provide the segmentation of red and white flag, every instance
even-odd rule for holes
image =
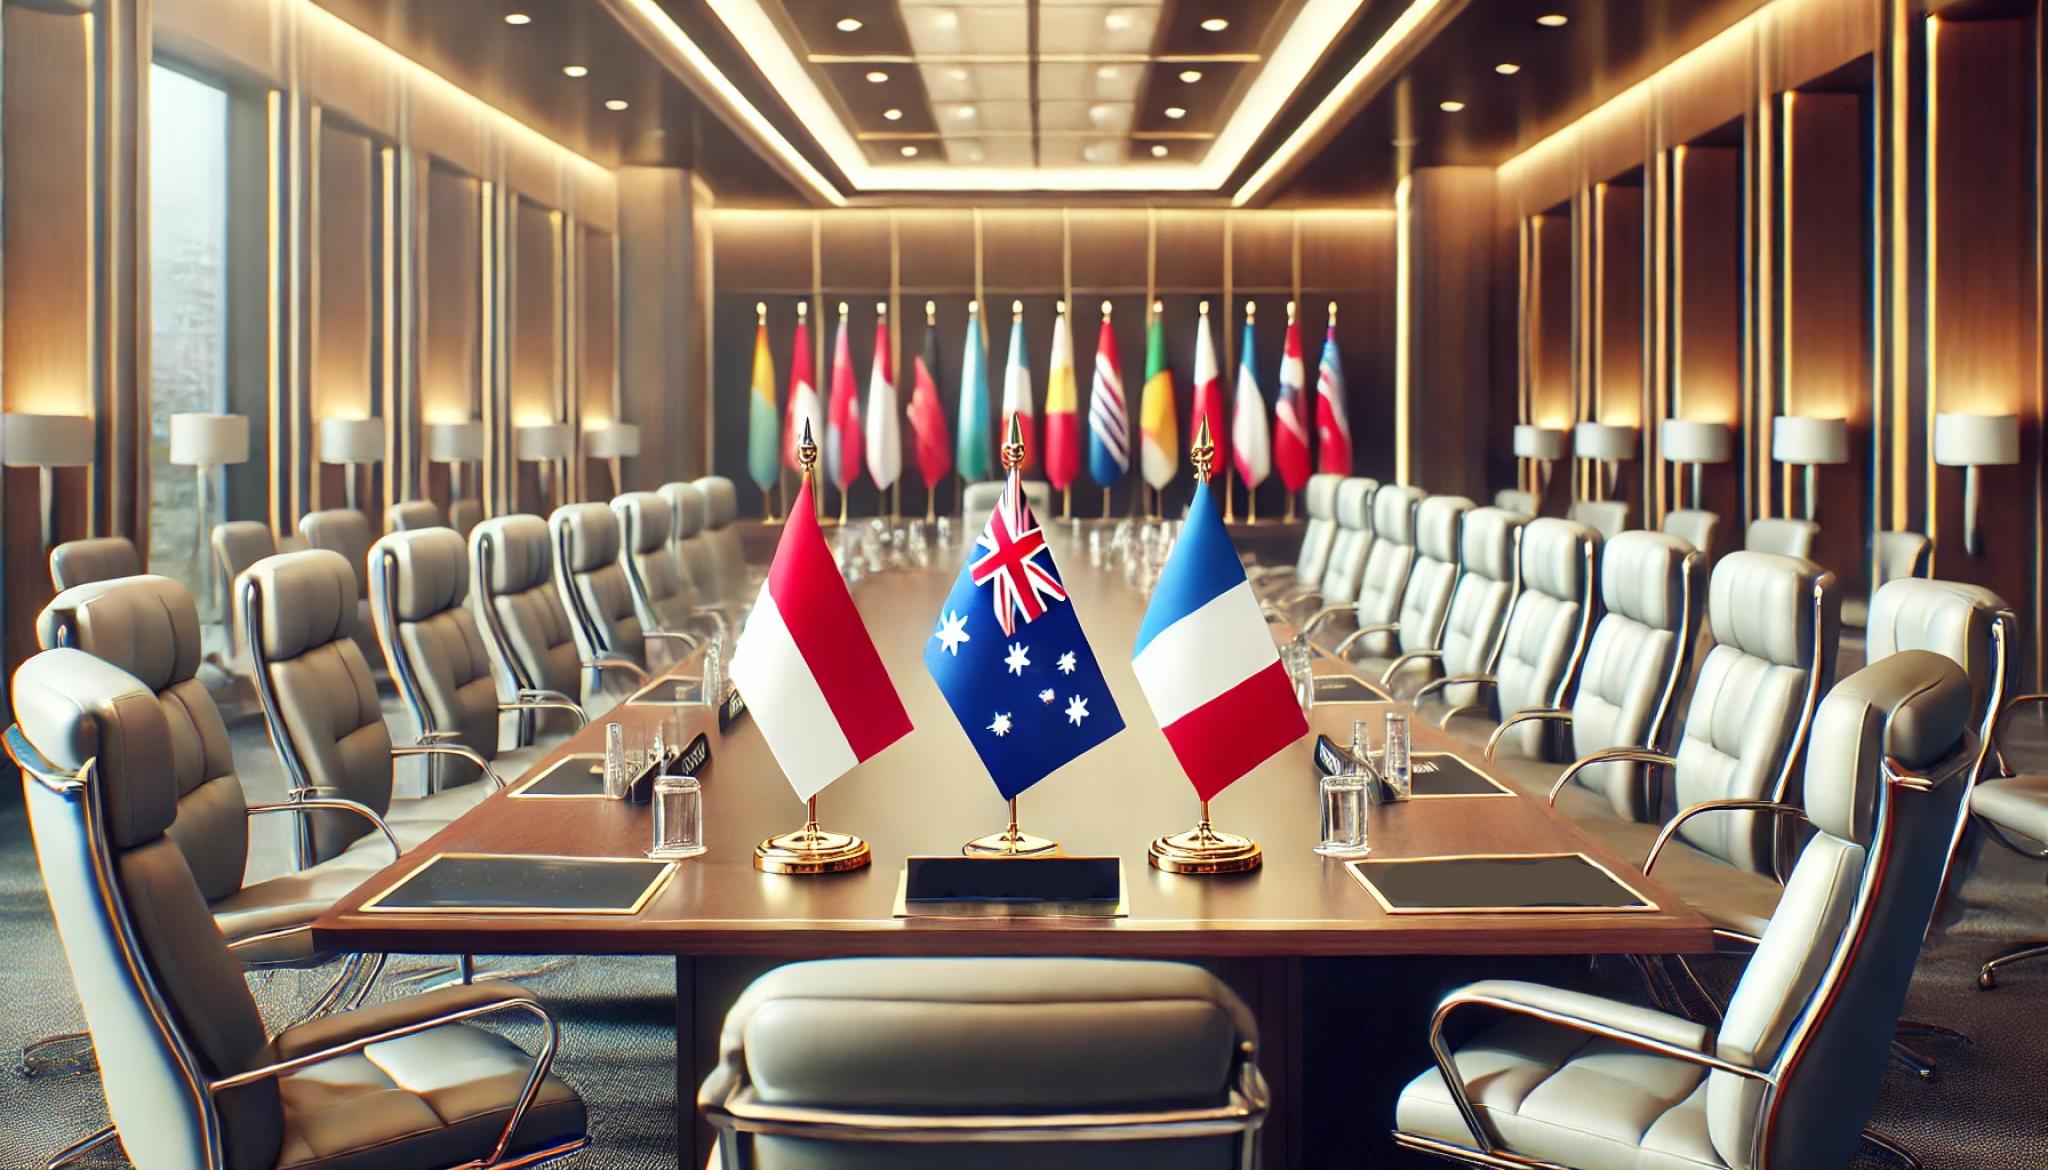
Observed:
[[[1229,449],[1232,427],[1225,410],[1216,350],[1210,325],[1208,301],[1200,304],[1194,364],[1194,383],[1193,407],[1189,420],[1189,435],[1198,433],[1205,418],[1209,424],[1215,467],[1228,468],[1231,462]]]
[[[811,484],[807,479],[790,511],[771,567],[734,653],[730,672],[771,752],[800,799],[807,800],[842,775],[912,731],[912,724],[816,523]]]

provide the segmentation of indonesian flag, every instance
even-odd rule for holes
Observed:
[[[867,465],[871,477],[879,490],[886,491],[899,479],[902,467],[899,414],[891,362],[891,350],[887,319],[885,311],[877,317],[866,424]]]
[[[1233,410],[1232,447],[1239,477],[1249,490],[1254,490],[1271,474],[1270,446],[1264,397],[1257,381],[1252,304],[1248,302],[1240,347],[1240,357]]]
[[[908,734],[913,727],[816,523],[811,484],[807,478],[790,510],[772,565],[734,652],[730,673],[770,750],[800,800],[808,800],[840,776]]]
[[[1330,318],[1318,372],[1317,407],[1318,471],[1349,476],[1352,466],[1351,441],[1346,414],[1344,379],[1335,336],[1335,302],[1330,306]]]
[[[1294,304],[1290,301],[1283,360],[1279,375],[1279,391],[1274,410],[1276,429],[1274,440],[1274,459],[1281,482],[1289,493],[1302,491],[1310,476],[1309,415],[1300,332]]]
[[[842,302],[835,343],[824,458],[828,476],[843,493],[858,477],[863,462],[863,435],[860,417],[859,390],[853,373],[849,342],[846,306]]]
[[[1020,301],[1013,303],[1013,322],[1006,359],[999,433],[1008,436],[1011,419],[1016,419],[1024,450],[1023,470],[1036,468],[1038,455],[1034,424],[1033,395],[1028,355],[1025,342],[1022,306]]]
[[[1155,303],[1147,339],[1146,377],[1140,403],[1140,440],[1141,470],[1146,484],[1161,490],[1173,479],[1179,458],[1177,411],[1171,372],[1167,359],[1165,336],[1159,306]]]
[[[922,349],[914,363],[912,392],[908,412],[920,474],[928,493],[951,472],[952,454],[947,421],[937,385],[938,361],[938,340],[932,305],[927,304],[927,327]]]
[[[1219,469],[1230,466],[1229,445],[1230,426],[1225,416],[1222,389],[1207,301],[1201,303],[1194,359],[1194,388],[1192,409],[1189,421],[1189,434],[1198,435],[1206,418],[1214,448],[1214,466]]]
[[[1062,303],[1056,317],[1048,377],[1045,424],[1045,467],[1050,486],[1063,491],[1070,487],[1078,475],[1080,465],[1078,405],[1073,363],[1072,340],[1065,307]]]
[[[1257,600],[1205,483],[1200,484],[1154,589],[1134,647],[1134,673],[1178,761],[1204,801],[1307,734],[1308,727]]]
[[[798,454],[800,439],[808,425],[812,435],[824,433],[824,418],[821,401],[815,386],[814,366],[805,318],[800,310],[792,343],[791,388],[786,408],[783,442],[783,462],[789,469],[801,472],[802,466]]]

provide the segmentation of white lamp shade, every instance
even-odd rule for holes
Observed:
[[[2016,415],[1982,415],[1958,413],[1941,413],[1936,415],[1934,437],[1934,460],[1939,465],[1964,467],[2015,464],[2019,459],[2019,421]]]
[[[1549,428],[1528,424],[1517,424],[1513,430],[1513,450],[1516,457],[1543,460],[1555,460],[1563,457],[1565,449],[1565,432],[1559,429]]]
[[[1779,416],[1774,419],[1772,441],[1772,456],[1778,462],[1795,465],[1840,464],[1849,461],[1849,434],[1847,420],[1794,416]]]
[[[1668,462],[1691,464],[1716,464],[1728,462],[1731,457],[1731,431],[1725,423],[1674,418],[1663,420],[1660,431],[1663,456]]]
[[[522,461],[541,461],[566,459],[572,455],[575,447],[575,434],[567,423],[539,423],[515,427],[515,456]]]
[[[583,434],[585,456],[601,459],[635,457],[639,454],[641,440],[640,429],[636,424],[622,423],[613,423],[587,430]]]
[[[249,456],[249,420],[245,415],[213,413],[174,413],[169,419],[169,462],[179,466],[222,466],[245,463]]]
[[[331,464],[360,464],[380,462],[384,454],[385,432],[383,420],[378,418],[324,418],[319,425],[320,461]]]
[[[426,427],[430,461],[443,463],[457,463],[481,460],[484,452],[484,427],[478,420],[465,422],[430,424]]]
[[[89,465],[93,460],[95,441],[93,422],[88,416],[8,413],[0,421],[0,446],[4,446],[4,464],[13,467],[56,467]]]
[[[1574,442],[1576,453],[1580,458],[1607,461],[1625,461],[1635,458],[1638,445],[1637,430],[1632,427],[1594,422],[1580,422],[1576,428]]]

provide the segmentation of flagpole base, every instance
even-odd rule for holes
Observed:
[[[1262,863],[1262,850],[1258,843],[1242,835],[1215,830],[1205,818],[1189,831],[1159,838],[1153,841],[1148,850],[1148,860],[1151,866],[1166,873],[1197,875],[1236,873],[1257,869]]]
[[[821,830],[814,821],[798,830],[764,839],[755,849],[754,868],[765,873],[793,875],[811,875],[844,872],[869,866],[872,859],[869,844],[857,836]]]
[[[961,847],[963,855],[973,857],[1035,857],[1057,855],[1062,851],[1058,842],[1021,831],[1012,826],[1003,831],[969,841]]]

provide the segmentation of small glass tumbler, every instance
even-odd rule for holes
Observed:
[[[706,705],[717,705],[722,698],[723,683],[722,640],[715,634],[705,647],[701,661],[700,701]]]
[[[1381,772],[1394,800],[1407,800],[1412,793],[1411,743],[1408,718],[1405,713],[1389,711],[1386,716],[1384,750]]]
[[[621,800],[626,798],[631,781],[631,772],[627,758],[624,726],[617,722],[610,722],[605,725],[605,745],[603,763],[604,795],[607,799]]]
[[[1370,852],[1367,827],[1368,809],[1367,789],[1370,778],[1361,770],[1355,768],[1321,778],[1321,834],[1314,851],[1321,855],[1335,857],[1362,857]]]
[[[1294,689],[1300,707],[1305,717],[1311,714],[1314,706],[1314,678],[1311,652],[1305,639],[1298,636],[1279,646],[1279,654],[1285,671]]]
[[[698,856],[706,851],[703,835],[702,799],[701,787],[696,777],[663,775],[655,780],[653,790],[653,838],[648,857],[659,859],[676,859]]]

